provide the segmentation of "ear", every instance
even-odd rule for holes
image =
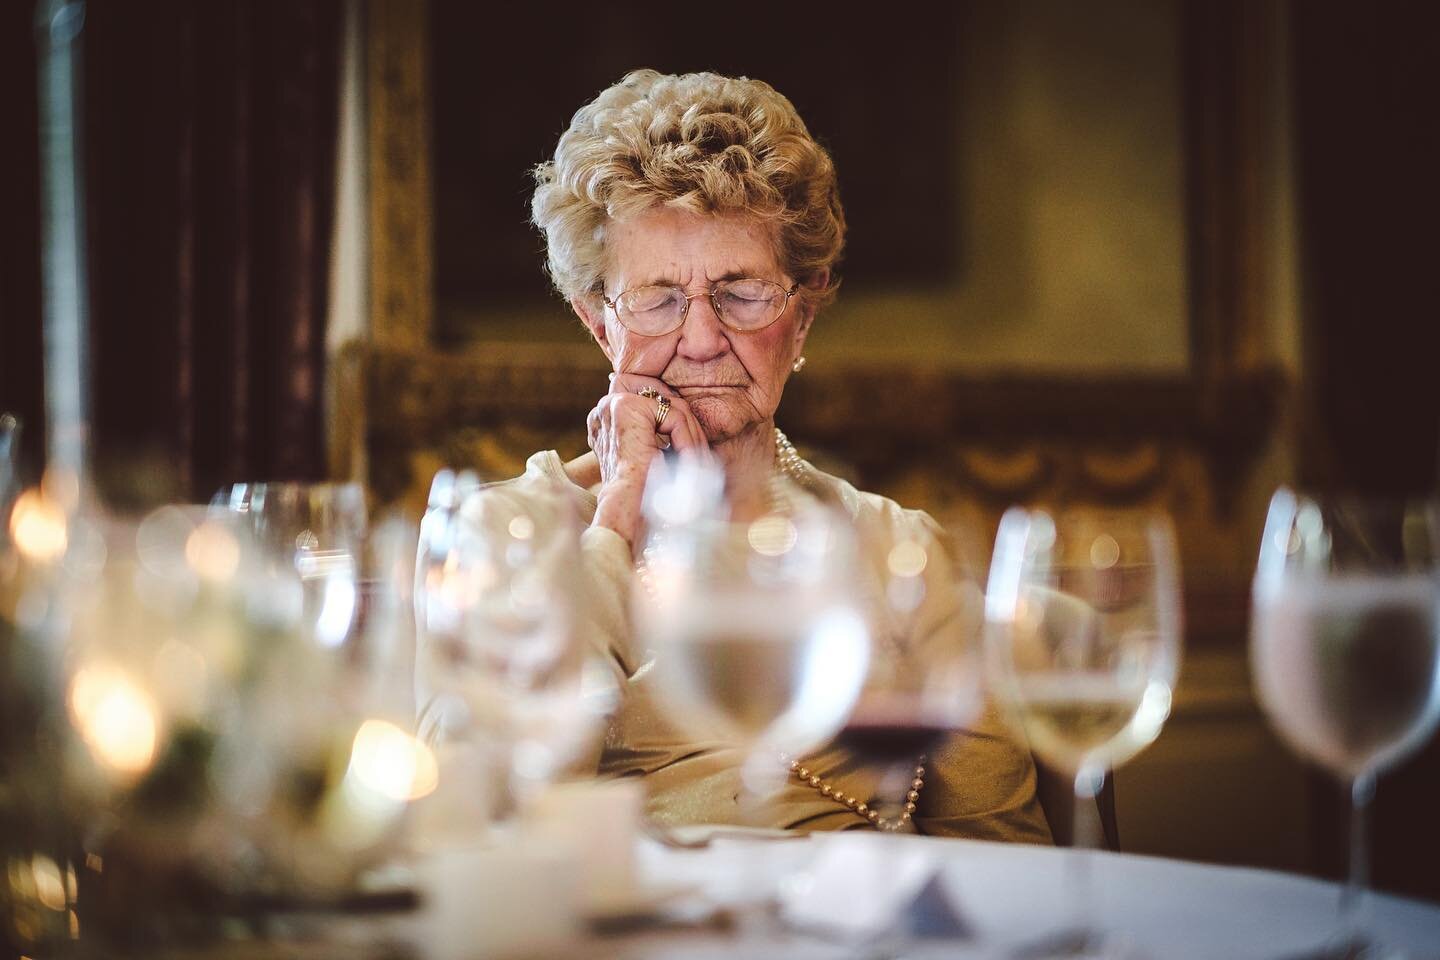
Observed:
[[[607,335],[603,307],[597,298],[573,297],[570,301],[572,309],[591,334],[605,355],[613,364],[614,359],[613,349]]]
[[[795,359],[802,355],[804,346],[815,317],[815,309],[813,305],[806,304],[802,301],[796,326],[793,350]],[[810,290],[823,290],[828,284],[830,275],[828,269],[820,271],[804,284]]]

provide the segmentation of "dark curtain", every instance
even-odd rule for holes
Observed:
[[[333,191],[341,5],[339,0],[247,2],[243,0],[90,0],[84,32],[84,102],[91,297],[93,440],[99,478],[120,490],[143,479],[145,495],[207,497],[223,482],[241,479],[319,479],[325,472],[323,429],[324,330]],[[38,215],[33,198],[35,167],[5,177],[4,212],[20,206],[20,220],[2,226],[6,254],[0,305],[6,314],[6,340],[16,331],[26,357],[5,348],[5,401],[37,419],[38,379],[17,378],[12,402],[9,368],[39,363],[38,259],[7,255],[38,248]],[[5,13],[6,133],[19,132],[4,148],[33,153],[35,90],[31,3]]]
[[[22,463],[33,472],[43,450],[43,399],[40,306],[38,119],[36,93],[37,83],[32,3],[0,2],[0,412],[16,412],[27,424],[22,437]]]
[[[1440,167],[1440,127],[1435,122],[1436,90],[1440,88],[1440,10],[1427,0],[1387,0],[1351,8],[1330,4],[1294,4],[1294,29],[1297,162],[1304,270],[1307,401],[1301,478],[1312,485],[1392,496],[1437,491],[1437,445],[1440,441],[1440,381],[1436,369],[1436,321],[1440,318],[1434,281],[1440,201],[1436,172]]]

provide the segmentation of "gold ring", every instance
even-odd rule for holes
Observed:
[[[668,415],[671,406],[671,402],[669,398],[662,395],[656,396],[657,407],[655,415],[655,428],[658,433],[661,426]]]
[[[661,396],[659,392],[652,387],[647,386],[638,391],[638,395],[650,399],[656,399]]]

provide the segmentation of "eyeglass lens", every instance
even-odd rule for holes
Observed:
[[[766,326],[775,320],[785,308],[788,293],[780,284],[761,279],[739,279],[716,284],[709,293],[723,323],[735,329],[752,330]],[[616,306],[621,320],[638,332],[667,332],[680,325],[687,311],[688,301],[707,294],[688,296],[679,287],[657,286],[642,287],[629,291],[619,297]]]

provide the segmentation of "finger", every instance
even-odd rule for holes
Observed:
[[[586,424],[593,431],[592,449],[614,463],[629,462],[643,466],[660,446],[654,425],[655,401],[634,394],[606,394],[597,404]]]
[[[670,411],[663,422],[657,427],[657,433],[669,439],[672,446],[678,450],[709,449],[708,439],[689,405],[683,399],[677,398],[671,401]]]
[[[685,402],[672,387],[659,378],[630,373],[617,373],[610,376],[611,396],[637,395],[643,390],[651,390],[671,400],[671,411],[655,429],[660,444],[668,443],[678,449],[698,447],[708,448],[708,442]],[[688,425],[682,424],[681,420],[689,420]],[[651,409],[652,418],[658,411]]]
[[[708,448],[708,442],[699,423],[687,401],[662,382],[640,377],[630,377],[628,383],[617,377],[622,386],[648,385],[652,382],[659,383],[666,391],[661,394],[669,399],[669,411],[659,424],[653,424],[653,420],[659,411],[653,398],[641,398],[646,404],[644,409],[651,415],[654,432],[677,449]],[[624,393],[613,395],[616,403],[629,405],[633,403]]]
[[[668,434],[672,444],[677,450],[692,451],[706,451],[710,449],[707,437],[697,423],[692,421],[684,424],[680,429],[675,430]]]
[[[709,450],[709,444],[704,432],[690,407],[681,397],[670,398],[670,411],[657,427],[655,420],[658,410],[654,399],[620,391],[603,397],[592,412],[594,437],[590,445],[598,451],[612,446],[618,460],[636,460],[648,458],[655,450],[668,444],[678,450]],[[640,443],[639,448],[632,446],[631,442]]]
[[[598,405],[588,413],[586,422],[587,430],[587,444],[591,449],[595,449],[601,424],[601,409]]]
[[[610,393],[622,393],[639,394],[643,389],[650,388],[663,395],[673,398],[678,397],[678,393],[661,379],[637,374],[617,374],[612,376],[610,386]]]

